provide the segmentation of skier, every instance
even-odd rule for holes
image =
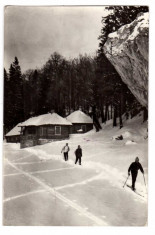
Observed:
[[[63,152],[64,154],[64,160],[67,161],[68,159],[68,153],[70,150],[69,145],[68,147],[68,143],[66,143],[66,145],[62,148],[61,153]]]
[[[138,172],[139,168],[143,175],[144,173],[144,171],[142,166],[139,162],[139,158],[137,156],[135,159],[135,162],[131,163],[131,164],[128,170],[128,174],[130,177],[130,172],[131,170],[132,180],[132,190],[135,191],[135,184]]]
[[[81,165],[81,164],[82,150],[80,146],[79,144],[78,147],[75,152],[76,157],[75,164],[76,164],[79,159],[79,165]]]

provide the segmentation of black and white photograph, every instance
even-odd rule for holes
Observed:
[[[8,5],[4,6],[4,33],[3,102],[3,157],[2,161],[3,169],[3,196],[2,200],[3,226],[106,226],[144,227],[148,226],[148,116],[149,39],[149,5],[133,5],[79,5],[75,6],[67,5],[30,6]]]

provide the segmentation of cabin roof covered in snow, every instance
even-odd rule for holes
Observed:
[[[87,123],[85,124],[93,123],[93,120],[87,115],[83,112],[79,110],[76,111],[72,113],[68,116],[67,115],[67,120],[68,120],[72,123]]]
[[[72,125],[67,119],[62,117],[55,113],[47,113],[49,114],[38,115],[40,116],[30,118],[21,124],[20,126],[33,126],[50,125]]]
[[[8,132],[5,136],[11,136],[20,135],[21,127],[19,125],[23,124],[21,123],[20,123],[16,125],[13,129]]]

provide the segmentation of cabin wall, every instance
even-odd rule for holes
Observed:
[[[46,125],[42,126],[35,126],[37,127],[33,126],[25,127],[25,129],[23,133],[23,135],[32,138],[30,137],[42,138],[51,139],[49,138],[61,139],[61,137],[69,137],[69,126],[67,126],[56,125],[57,127],[59,126],[61,129],[61,134],[56,134],[55,131],[55,125]]]
[[[30,138],[32,139],[22,136],[21,137],[20,144],[20,148],[32,147],[33,146],[37,145],[37,139],[35,138]]]
[[[6,137],[6,142],[9,143],[19,143],[20,141],[20,135],[15,135],[13,136],[6,136],[5,139]]]
[[[21,148],[29,147],[46,143],[50,142],[54,140],[60,140],[69,138],[69,130],[70,132],[69,126],[53,125],[45,125],[41,126],[29,126],[24,128],[23,134],[21,137]],[[56,126],[57,128],[57,134],[56,131]]]

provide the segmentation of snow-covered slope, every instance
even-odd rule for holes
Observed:
[[[149,39],[148,41],[149,27],[149,13],[144,13],[140,15],[131,23],[123,26],[117,31],[108,35],[107,41],[104,47],[104,51],[107,57],[114,66],[124,82],[125,82],[131,91],[143,106],[147,107],[148,103],[148,47]]]
[[[147,130],[147,122],[143,123],[142,120],[142,113],[132,119],[124,121],[124,127],[121,129],[118,127],[113,128],[111,119],[107,124],[102,124],[103,129],[99,132],[96,133],[95,128],[89,132],[84,134],[72,135],[69,140],[57,141],[40,146],[30,147],[32,148],[26,148],[26,151],[36,154],[39,158],[44,160],[53,159],[57,160],[64,161],[61,150],[65,143],[69,143],[70,148],[68,165],[69,164],[73,165],[75,160],[75,156],[74,152],[78,145],[81,145],[83,151],[82,164],[82,168],[90,168],[104,171],[104,177],[120,187],[122,187],[123,183],[126,178],[129,165],[134,161],[136,156],[139,156],[140,161],[144,169],[147,181],[148,161],[148,153]],[[137,183],[137,188],[141,191],[145,192],[143,177],[141,173],[139,173]],[[118,135],[123,135],[123,140],[116,140],[115,137],[120,136]],[[130,178],[129,182],[132,180]]]
[[[147,149],[148,145],[147,140],[147,122],[143,123],[142,120],[143,118],[142,113],[130,120],[123,120],[125,126],[121,129],[112,127],[112,121],[108,121],[106,124],[102,124],[103,129],[97,133],[94,129],[87,133],[71,135],[69,140],[57,141],[43,145],[27,148],[19,150],[19,145],[6,143],[4,148],[17,151],[8,151],[15,155],[21,154],[23,160],[27,159],[25,163],[21,162],[21,167],[25,166],[25,169],[29,169],[31,163],[36,170],[39,171],[38,166],[44,164],[49,167],[43,169],[48,172],[45,178],[52,179],[53,184],[61,183],[59,188],[57,185],[56,189],[68,199],[84,208],[104,221],[109,225],[122,226],[144,226],[147,222],[147,190],[144,183],[143,175],[139,171],[136,184],[137,193],[138,192],[144,196],[143,198],[131,191],[131,189],[127,187],[123,188],[124,183],[127,178],[129,165],[134,161],[136,156],[139,156],[140,161],[144,169],[147,184],[148,162],[148,154]],[[82,166],[75,165],[75,156],[74,152],[78,145],[81,145],[83,151],[82,162]],[[69,161],[65,162],[62,154],[61,153],[62,147],[68,142],[70,148],[69,157]],[[65,168],[56,169],[57,174],[53,179],[54,175],[49,175],[50,165],[65,164]],[[119,135],[123,135],[123,140],[115,140]],[[131,175],[128,180],[128,184],[131,185]],[[39,164],[36,158],[39,159]],[[64,169],[69,169],[64,172]],[[9,158],[11,159],[10,153]]]
[[[73,165],[75,160],[75,155],[74,153],[78,145],[81,145],[83,151],[82,164],[82,168],[90,168],[98,170],[102,169],[105,173],[104,177],[121,187],[123,183],[126,178],[129,165],[134,161],[136,156],[138,156],[143,167],[145,172],[146,178],[147,180],[148,164],[148,155],[147,126],[147,122],[144,123],[142,122],[143,118],[141,113],[132,119],[124,120],[124,126],[121,130],[119,127],[112,128],[112,120],[108,121],[106,124],[102,124],[102,129],[100,132],[96,132],[94,129],[84,134],[75,134],[71,135],[69,140],[56,141],[44,145],[27,148],[24,150],[32,153],[37,155],[40,159],[45,160],[52,159],[62,161],[64,161],[63,156],[61,152],[62,147],[67,143],[68,143],[70,147],[69,158],[68,164]],[[137,187],[141,190],[145,191],[143,178],[141,173],[139,173]],[[116,140],[115,138],[121,135],[123,136],[123,140]],[[15,144],[10,144],[16,146],[16,149],[20,147]]]

